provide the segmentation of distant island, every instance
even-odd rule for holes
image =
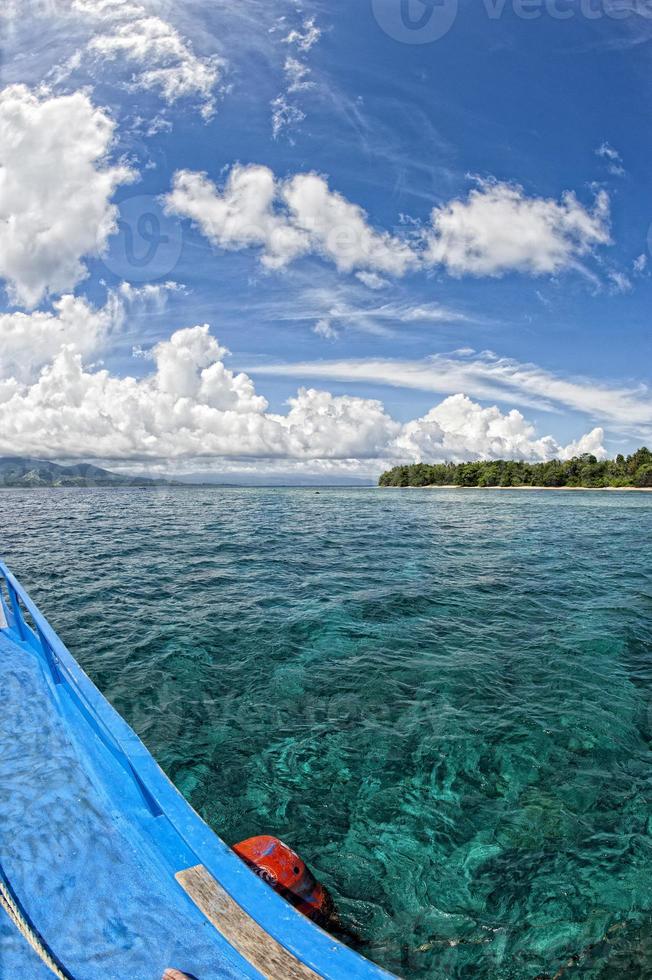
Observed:
[[[512,460],[482,461],[461,463],[419,464],[401,465],[383,473],[379,480],[380,487],[435,487],[439,486],[472,487],[528,487],[582,489],[641,489],[652,488],[652,452],[644,447],[629,456],[618,455],[615,459],[599,461],[594,455],[586,454],[565,461],[557,460],[535,464]]]
[[[169,481],[137,476],[124,476],[87,463],[80,463],[64,466],[53,462],[23,457],[0,457],[0,488],[16,487],[121,487],[134,486],[138,487],[175,486],[180,485]]]

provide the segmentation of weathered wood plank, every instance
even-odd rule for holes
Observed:
[[[321,976],[302,963],[271,936],[246,913],[210,874],[202,864],[178,872],[175,876],[181,886],[206,917],[239,953],[253,965],[267,980],[322,980]]]

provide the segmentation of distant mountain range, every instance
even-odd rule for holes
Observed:
[[[176,486],[181,485],[172,481],[153,479],[146,477],[120,475],[91,464],[81,463],[65,466],[53,462],[23,457],[0,457],[0,487],[115,487],[138,486],[143,487],[166,486]]]
[[[274,477],[249,473],[230,473],[228,481],[220,473],[189,473],[172,480],[156,479],[143,476],[128,476],[115,473],[92,464],[82,463],[63,465],[49,461],[25,457],[0,457],[0,488],[17,487],[161,487],[216,486],[227,487],[302,486],[306,487],[337,486],[373,486],[372,480],[334,477],[327,482],[320,476],[303,475],[299,477],[279,474]]]

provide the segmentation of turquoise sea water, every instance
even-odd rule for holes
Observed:
[[[259,833],[275,834],[297,849],[331,890],[348,926],[361,936],[360,952],[407,978],[652,977],[652,495],[544,492],[251,489],[1,491],[2,554],[92,678],[137,731],[191,803],[228,843]]]

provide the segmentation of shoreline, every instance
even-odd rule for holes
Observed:
[[[450,485],[438,485],[434,485],[395,487],[378,487],[378,489],[411,490],[454,490],[469,491],[476,490],[507,491],[521,490],[532,491],[581,492],[604,492],[617,493],[621,492],[652,493],[652,487],[576,487],[568,486],[554,487],[529,485],[507,486],[472,486]]]

